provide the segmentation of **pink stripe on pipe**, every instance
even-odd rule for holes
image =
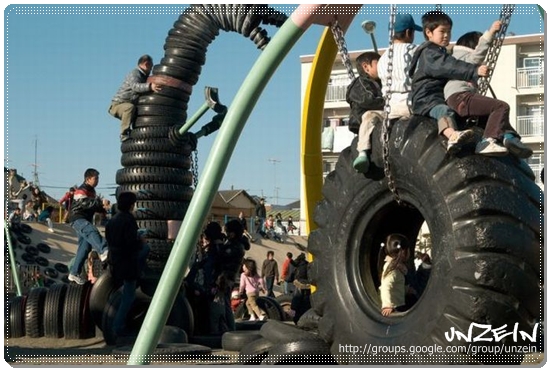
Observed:
[[[327,6],[326,4],[301,4],[291,15],[292,21],[300,28],[306,30],[314,21],[316,15],[320,13],[319,10]]]

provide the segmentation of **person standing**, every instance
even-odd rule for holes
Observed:
[[[283,262],[281,274],[281,279],[283,282],[283,290],[284,294],[290,294],[294,292],[294,287],[292,283],[294,279],[293,270],[293,255],[290,251],[286,253],[287,259]]]
[[[264,222],[267,214],[266,213],[265,200],[262,196],[262,199],[261,197],[258,204],[257,204],[255,209],[256,219],[258,223],[256,226],[256,230],[255,232],[261,236],[265,235],[263,228],[264,228]]]
[[[145,260],[149,251],[148,247],[138,233],[138,226],[135,218],[132,213],[137,198],[135,194],[131,192],[122,192],[117,196],[118,212],[106,225],[105,234],[109,247],[109,254],[108,258],[109,268],[114,281],[123,285],[121,301],[113,322],[113,331],[116,336],[123,336],[125,331],[125,323],[127,315],[135,298],[135,294],[137,283],[144,265]]]
[[[63,222],[68,223],[69,214],[70,208],[74,199],[74,195],[75,189],[74,187],[70,187],[69,191],[65,193],[65,194],[59,201],[59,203],[63,206],[65,210]]]
[[[267,296],[275,297],[273,290],[274,283],[279,281],[278,265],[274,258],[274,251],[268,251],[267,255],[267,259],[263,261],[262,268],[262,278],[264,279],[267,292]]]
[[[122,84],[113,98],[110,106],[108,112],[114,117],[121,120],[121,131],[120,138],[122,142],[128,139],[136,112],[136,104],[140,94],[146,93],[151,91],[158,92],[161,90],[161,85],[154,83],[148,83],[147,79],[153,67],[153,61],[151,56],[144,55],[139,58],[137,68],[133,69],[125,78]]]
[[[97,197],[95,189],[99,182],[99,173],[96,169],[90,168],[84,172],[84,183],[75,190],[74,200],[71,206],[69,221],[73,229],[76,231],[78,239],[78,246],[74,262],[72,266],[68,277],[69,281],[82,285],[87,281],[81,277],[82,268],[90,250],[93,249],[99,253],[101,261],[106,261],[108,254],[108,249],[106,240],[101,235],[98,230],[92,223],[92,219],[95,212],[104,212],[101,199]]]
[[[245,217],[244,218],[244,213],[241,211],[239,214],[238,219],[241,224],[243,228],[243,235],[247,238],[252,242],[256,241],[255,240],[250,234],[248,231],[247,221]]]

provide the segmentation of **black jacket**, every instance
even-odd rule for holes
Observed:
[[[105,213],[105,209],[103,207],[101,199],[97,198],[95,188],[85,183],[84,183],[76,189],[73,198],[70,211],[69,220],[71,223],[79,219],[85,219],[91,223],[95,212]]]
[[[255,212],[257,217],[265,219],[266,217],[266,209],[264,204],[258,203],[255,208]]]
[[[357,134],[362,120],[362,116],[366,111],[375,110],[382,110],[384,106],[384,101],[381,90],[380,80],[376,80],[365,74],[357,77],[348,85],[346,93],[346,100],[350,105],[349,130]]]
[[[142,247],[142,242],[138,236],[138,226],[134,216],[130,213],[125,211],[119,211],[115,216],[110,219],[105,228],[105,235],[109,248],[109,261],[111,272],[115,281],[119,282],[123,280],[138,280],[140,272],[138,257]]]
[[[445,104],[444,89],[446,83],[450,80],[477,81],[478,77],[477,70],[478,66],[473,64],[458,60],[447,53],[446,49],[435,44],[428,40],[417,48],[413,57],[409,74],[412,78],[412,89],[410,95],[412,102],[412,110],[413,114],[422,115],[427,115],[432,108],[440,104]]]

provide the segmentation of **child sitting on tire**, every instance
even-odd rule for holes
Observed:
[[[409,243],[406,237],[400,234],[392,234],[387,237],[386,242],[382,246],[385,250],[386,256],[381,278],[380,293],[382,303],[381,312],[382,316],[387,316],[396,311],[401,312],[407,309],[405,300],[407,286],[406,288],[405,278],[407,271],[406,262],[409,257]]]
[[[358,155],[353,164],[354,169],[360,173],[366,173],[370,167],[369,153],[371,146],[370,136],[377,122],[382,122],[382,110],[384,106],[384,100],[382,94],[380,81],[378,77],[378,73],[377,66],[380,55],[374,52],[364,52],[356,58],[357,70],[359,74],[349,85],[346,92],[346,101],[351,105],[349,127],[351,131],[357,132],[358,136],[357,147]]]
[[[256,300],[259,295],[260,291],[266,292],[263,279],[258,275],[257,271],[256,262],[252,259],[248,258],[244,260],[243,268],[243,272],[240,277],[240,283],[239,292],[243,295],[246,293],[247,298],[246,303],[250,317],[250,321],[255,321],[259,319],[261,321],[265,319],[265,312],[258,307]]]

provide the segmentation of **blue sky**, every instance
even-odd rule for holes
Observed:
[[[58,199],[72,185],[81,183],[84,170],[92,166],[101,172],[98,191],[112,200],[115,186],[115,173],[120,167],[119,122],[107,113],[110,101],[126,74],[134,67],[139,56],[148,53],[157,64],[163,56],[164,39],[186,5],[92,5],[84,6],[11,5],[4,10],[4,165],[16,169],[28,179],[32,179],[36,139],[38,144],[37,159],[40,184],[47,193]],[[269,202],[275,202],[275,186],[279,187],[278,196],[279,204],[287,204],[300,198],[300,56],[314,54],[323,28],[314,25],[307,31],[289,54],[268,85],[243,131],[220,188],[246,189],[250,194],[267,196]],[[188,117],[192,115],[202,103],[204,86],[217,86],[222,103],[229,105],[260,52],[251,41],[241,35],[222,31],[209,47],[202,73],[189,102]],[[353,22],[346,36],[348,51],[372,48],[371,40],[359,26],[366,19],[377,21],[376,40],[380,48],[387,47],[388,4],[364,6]],[[501,5],[446,5],[442,8],[454,19],[453,41],[466,32],[486,29],[499,17]],[[543,32],[543,26],[536,5],[517,5],[508,31],[519,35]],[[216,134],[199,140],[199,173],[203,166]],[[412,13],[418,24],[422,14],[435,7],[431,5],[400,5],[398,11]],[[191,131],[196,131],[213,116],[209,111]],[[296,6],[273,4],[272,6],[288,14]],[[263,26],[271,36],[278,30],[272,26]],[[421,35],[417,33],[417,42],[421,42]]]

